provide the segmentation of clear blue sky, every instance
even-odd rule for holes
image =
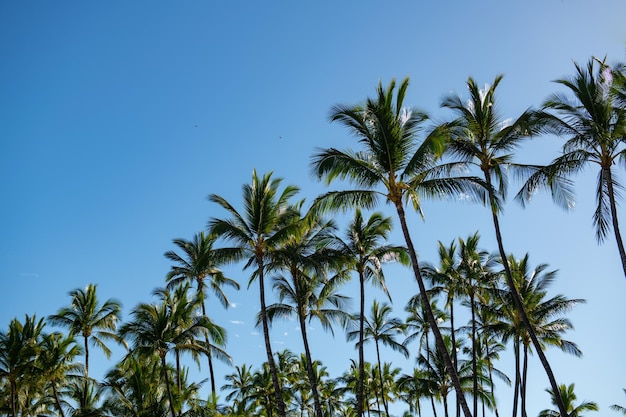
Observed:
[[[3,302],[0,307],[0,326],[5,329],[10,319],[34,313],[46,317],[68,302],[67,291],[97,282],[101,298],[116,297],[124,304],[125,317],[138,302],[152,300],[151,291],[162,284],[170,263],[162,256],[176,237],[188,239],[204,228],[209,218],[225,214],[205,199],[214,192],[237,204],[242,184],[249,181],[253,167],[261,173],[269,171],[302,188],[302,195],[312,199],[326,188],[309,177],[309,159],[315,147],[348,147],[354,144],[343,128],[327,123],[331,105],[358,102],[373,94],[377,82],[410,76],[411,82],[406,102],[442,120],[450,116],[438,107],[442,96],[450,92],[463,93],[468,75],[483,84],[504,73],[498,95],[504,116],[514,117],[528,107],[538,105],[559,86],[550,81],[573,73],[573,61],[584,63],[592,56],[608,56],[608,62],[625,61],[626,3],[622,0],[439,1],[210,2],[193,0],[175,3],[159,1],[108,1],[0,2],[0,183],[2,231],[0,239],[0,275]],[[574,211],[566,214],[541,195],[525,210],[507,204],[503,222],[506,249],[521,257],[529,251],[532,264],[545,263],[560,271],[552,292],[588,300],[570,315],[576,329],[567,336],[585,352],[581,360],[551,349],[547,353],[559,382],[576,384],[577,397],[598,402],[603,416],[612,414],[607,405],[624,402],[626,361],[623,356],[626,284],[613,240],[597,247],[592,226],[595,172],[589,171],[577,178],[578,203]],[[466,204],[426,203],[426,222],[411,220],[421,259],[435,262],[437,240],[447,242],[480,230],[484,249],[496,250],[488,211]],[[246,292],[247,273],[234,266],[229,272],[245,289],[231,293],[233,309],[212,308],[210,315],[230,332],[228,349],[237,364],[259,365],[264,358],[262,340],[253,326],[258,305],[256,287]],[[313,355],[327,365],[333,378],[345,370],[356,354],[339,329],[334,340],[316,328]],[[533,356],[529,385],[529,416],[549,406],[546,379]],[[418,290],[407,272],[393,267],[388,274],[397,315],[403,317],[404,297]],[[559,140],[540,137],[520,152],[520,162],[544,163],[556,156]],[[292,322],[274,327],[275,349],[300,350],[300,337]],[[499,395],[502,412],[507,416],[511,395],[503,388]],[[407,368],[412,365],[389,353],[385,359]],[[103,374],[110,365],[101,357],[93,367]],[[502,361],[500,367],[512,375],[512,358]],[[220,366],[221,375],[233,370]]]

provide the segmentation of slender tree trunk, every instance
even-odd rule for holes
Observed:
[[[523,350],[523,364],[522,371],[521,394],[521,409],[522,417],[527,417],[526,397],[527,391],[527,384],[528,362],[528,347],[526,343],[524,343]]]
[[[474,296],[473,292],[470,296],[471,317],[472,323],[472,362],[473,384],[473,415],[478,417],[478,382],[477,369],[476,328],[475,307]]]
[[[165,357],[165,355],[161,353],[161,364],[165,383],[168,396],[170,410],[172,415],[172,417],[177,417],[175,412],[173,396],[171,390]]]
[[[261,257],[257,257],[258,275],[260,291],[261,316],[266,352],[274,389],[276,404],[279,417],[286,417],[285,404],[283,399],[282,390],[272,352],[269,334],[269,327],[267,318],[265,298],[264,277],[264,265]]]
[[[363,414],[364,380],[365,376],[364,355],[364,329],[365,305],[364,282],[365,280],[363,271],[359,271],[360,299],[359,324],[359,343],[358,348],[359,362],[357,388],[357,417],[361,417]]]
[[[180,391],[182,384],[181,373],[180,352],[177,350],[175,350],[176,368],[176,384],[179,391]]]
[[[308,377],[313,398],[315,413],[316,417],[323,417],[322,409],[321,408],[317,386],[318,382],[313,368],[313,364],[306,330],[306,318],[303,312],[304,307],[298,304],[298,316],[304,347]]]
[[[493,365],[490,358],[488,335],[485,339],[487,362],[489,372],[490,392],[494,401],[494,407],[495,417],[499,417],[498,407],[495,398],[495,386],[493,378]]]
[[[84,335],[86,336],[83,336],[84,341],[85,357],[85,377],[88,378],[89,364],[89,359],[88,340],[88,336]]]
[[[207,345],[207,357],[209,369],[210,376],[212,397],[216,399],[216,388],[214,372],[212,357],[210,340],[208,334],[205,334],[205,341]],[[197,289],[198,296],[203,296],[201,305],[202,311],[202,315],[206,318],[206,310],[202,288],[201,282],[198,282],[198,291]]]
[[[619,253],[621,260],[624,274],[626,278],[626,253],[620,231],[618,222],[617,209],[614,192],[611,169],[602,167],[602,170],[606,179],[607,185],[607,190],[609,198],[612,221],[612,225],[614,232]]]
[[[52,382],[52,386],[54,398],[61,417],[65,417],[65,414],[61,405],[61,404],[55,382]]]
[[[437,414],[434,400],[434,396],[432,395],[430,396],[431,402],[431,404],[433,412],[433,416],[436,417],[437,417]]]
[[[404,209],[401,201],[395,202],[395,204],[411,260],[412,266],[416,280],[417,281],[427,317],[434,335],[437,348],[443,356],[445,365],[451,377],[452,383],[455,389],[465,417],[473,417],[464,396],[458,374],[454,367],[449,353],[445,346],[443,339],[431,308],[429,299],[421,274],[415,249],[411,239],[406,221]]]
[[[385,395],[383,375],[383,368],[381,362],[379,348],[378,340],[375,340],[376,349],[379,372],[380,387],[382,403],[385,410],[386,416],[389,417],[389,413],[388,406]]]
[[[531,325],[517,289],[514,282],[504,247],[497,213],[495,209],[494,198],[492,191],[492,185],[491,178],[488,172],[484,172],[490,195],[490,205],[496,236],[500,256],[505,270],[506,280],[513,298],[515,306],[520,314],[523,323],[532,341],[536,351],[547,375],[553,392],[558,393],[558,385],[550,365],[543,351],[535,333]],[[562,417],[569,417],[562,399],[558,395],[554,397]]]
[[[456,341],[454,321],[454,297],[450,297],[449,303],[450,305],[450,316],[451,338],[452,345],[453,347],[452,352],[452,356],[453,366],[458,375],[458,357],[456,349]],[[460,417],[460,402],[458,396],[458,392],[455,391],[456,397],[456,407],[455,405],[456,413],[456,417]]]
[[[514,335],[514,346],[515,368],[515,372],[514,393],[512,415],[512,417],[516,417],[518,409],[518,401],[520,393],[520,354],[519,337]]]

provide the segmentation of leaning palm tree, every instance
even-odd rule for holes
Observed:
[[[609,232],[613,229],[624,273],[626,277],[626,252],[618,224],[617,201],[619,197],[619,190],[624,186],[619,182],[615,163],[624,166],[626,153],[626,105],[614,96],[612,87],[613,73],[624,75],[618,69],[613,70],[602,61],[595,67],[596,60],[591,58],[585,68],[575,63],[576,72],[575,76],[555,81],[567,88],[573,97],[557,93],[551,95],[544,104],[545,109],[555,111],[556,115],[546,117],[548,131],[567,138],[562,148],[562,155],[553,160],[548,166],[531,177],[517,196],[523,202],[528,201],[538,187],[550,187],[554,198],[557,203],[568,208],[572,207],[573,193],[569,177],[580,172],[589,165],[596,165],[599,169],[596,191],[596,201],[597,205],[593,218],[597,241],[602,244]]]
[[[281,178],[272,178],[271,172],[259,178],[254,170],[251,184],[243,185],[243,211],[239,211],[225,199],[215,194],[209,195],[209,200],[219,205],[227,211],[232,218],[226,219],[213,219],[208,222],[211,233],[233,243],[233,247],[224,249],[233,260],[246,259],[245,268],[255,268],[248,285],[258,278],[260,303],[260,316],[263,332],[268,364],[272,378],[277,410],[280,417],[286,417],[284,398],[271,348],[266,306],[265,287],[265,275],[271,253],[282,245],[290,235],[296,224],[290,220],[299,214],[292,212],[289,200],[298,192],[298,188],[290,185],[279,192]]]
[[[97,297],[97,285],[90,284],[84,289],[73,289],[69,294],[72,300],[71,305],[60,309],[57,314],[49,316],[48,319],[52,324],[67,328],[71,336],[80,335],[83,339],[83,343],[85,358],[85,377],[88,377],[89,365],[89,341],[103,351],[108,359],[111,355],[111,351],[106,344],[106,340],[120,341],[115,332],[122,308],[120,302],[114,299],[108,299],[101,306]]]
[[[525,140],[541,131],[543,124],[539,113],[532,110],[526,110],[516,119],[510,122],[502,118],[499,113],[495,95],[496,89],[503,76],[497,76],[492,85],[481,89],[471,77],[466,81],[470,97],[468,103],[455,94],[445,97],[441,106],[452,110],[457,116],[456,120],[445,124],[450,130],[450,140],[446,149],[447,155],[457,159],[458,164],[469,164],[474,166],[482,173],[487,193],[486,201],[490,207],[500,256],[503,261],[506,280],[513,295],[513,301],[520,314],[534,344],[551,386],[555,391],[559,388],[550,365],[540,347],[540,343],[532,330],[519,295],[516,290],[504,247],[499,217],[507,190],[507,170],[515,171],[522,174],[536,168],[514,163],[512,152]],[[564,408],[561,403],[560,411],[566,416]]]
[[[363,216],[361,210],[357,208],[353,219],[346,230],[346,240],[340,240],[339,250],[351,265],[351,269],[357,272],[359,279],[359,340],[358,344],[359,366],[360,373],[356,395],[357,399],[357,409],[360,416],[363,412],[364,368],[364,357],[363,346],[365,315],[365,284],[368,280],[375,286],[381,288],[391,301],[391,296],[386,286],[382,263],[393,261],[400,261],[404,264],[408,264],[408,255],[405,248],[384,244],[392,228],[391,218],[385,217],[380,213],[374,213],[366,220]]]
[[[466,403],[460,383],[430,307],[430,302],[421,273],[415,248],[408,228],[405,211],[405,203],[410,203],[415,210],[422,214],[420,197],[438,197],[461,193],[480,198],[484,192],[472,179],[459,177],[453,178],[447,177],[448,167],[436,166],[437,157],[443,148],[441,129],[435,129],[418,147],[417,134],[422,123],[428,118],[423,112],[402,108],[408,85],[408,78],[401,83],[394,101],[395,80],[385,90],[379,82],[376,98],[367,100],[364,106],[334,106],[331,112],[331,121],[338,121],[347,127],[357,138],[364,150],[358,151],[349,150],[343,151],[333,148],[318,151],[312,158],[313,174],[329,183],[338,178],[347,180],[359,188],[351,190],[331,191],[318,198],[317,205],[324,209],[346,209],[356,206],[371,208],[375,206],[379,199],[383,198],[395,208],[399,219],[414,273],[435,338],[436,345],[445,357],[446,365],[451,373],[454,386],[466,417],[470,417],[471,413]]]
[[[357,345],[373,341],[375,345],[377,358],[377,364],[379,370],[383,369],[380,354],[380,343],[408,357],[408,350],[403,344],[396,341],[396,337],[404,333],[404,327],[401,320],[390,316],[392,309],[390,305],[386,303],[379,304],[375,299],[371,309],[371,316],[365,320],[364,337],[357,342]],[[379,373],[380,381],[381,396],[387,417],[389,413],[381,372]],[[346,338],[350,341],[360,338],[360,330],[349,331]]]
[[[561,384],[555,396],[555,392],[550,389],[545,389],[550,395],[553,406],[557,403],[556,398],[559,397],[566,407],[569,417],[582,417],[582,413],[586,411],[598,411],[598,406],[595,402],[589,401],[585,401],[578,405],[575,404],[577,397],[574,391],[574,383],[567,386],[565,384]],[[560,415],[559,411],[548,409],[544,409],[539,413],[539,417],[557,417]]]
[[[183,251],[184,255],[180,255],[173,251],[166,252],[164,256],[175,263],[171,268],[166,277],[170,289],[186,282],[195,282],[197,286],[197,296],[201,303],[202,315],[206,316],[206,306],[205,301],[207,288],[211,289],[224,308],[228,308],[230,303],[222,287],[227,286],[239,289],[239,285],[236,281],[225,276],[218,266],[221,262],[216,254],[220,253],[212,248],[217,237],[200,232],[190,241],[183,239],[174,239],[173,243]],[[215,378],[211,351],[209,351],[208,360],[212,394],[216,394]],[[211,342],[206,338],[207,345]]]

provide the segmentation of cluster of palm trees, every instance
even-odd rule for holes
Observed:
[[[499,116],[495,93],[501,77],[481,90],[471,77],[468,82],[469,101],[451,94],[441,105],[454,113],[454,119],[431,128],[422,140],[417,139],[429,116],[403,106],[409,80],[377,86],[376,95],[361,105],[333,106],[330,121],[342,123],[356,138],[360,149],[320,149],[312,156],[312,174],[329,184],[338,178],[354,188],[329,191],[307,205],[296,186],[285,186],[271,173],[253,173],[251,183],[244,185],[241,206],[212,193],[208,199],[226,212],[225,218],[210,218],[206,229],[189,240],[174,239],[177,250],[164,254],[173,264],[162,287],[152,291],[158,301],[136,305],[126,323],[120,323],[120,303],[111,299],[99,304],[95,284],[70,292],[71,303],[46,321],[68,332],[45,332],[46,320],[27,315],[23,322],[15,318],[0,335],[0,416],[200,416],[204,415],[333,416],[389,415],[392,401],[407,404],[407,415],[423,415],[422,402],[430,402],[432,413],[450,415],[449,402],[455,405],[455,416],[474,417],[492,412],[499,417],[495,379],[511,384],[510,377],[496,367],[501,352],[511,345],[514,356],[512,415],[527,416],[527,370],[530,354],[535,353],[544,367],[556,410],[544,410],[541,415],[575,415],[598,408],[593,402],[576,405],[572,385],[559,384],[543,351],[550,345],[579,356],[577,344],[563,338],[572,325],[564,314],[584,300],[548,295],[547,289],[556,275],[543,264],[531,268],[528,255],[520,259],[506,252],[499,218],[506,198],[509,172],[519,173],[526,180],[516,198],[525,204],[539,188],[549,188],[557,202],[570,207],[573,193],[571,176],[590,162],[600,165],[594,221],[599,242],[613,229],[626,276],[626,260],[617,218],[616,191],[620,188],[613,165],[625,162],[626,86],[624,69],[593,58],[585,68],[577,65],[575,77],[558,81],[574,96],[552,95],[541,110],[528,110],[510,122]],[[236,281],[225,276],[219,267],[239,261],[250,271],[249,284],[257,282],[260,305],[256,323],[262,328],[267,361],[256,370],[245,363],[226,376],[226,404],[219,403],[213,360],[231,361],[226,349],[226,331],[208,316],[206,301],[209,289],[225,309],[230,304],[224,288],[240,289]],[[489,207],[498,246],[495,253],[479,248],[479,233],[439,246],[439,261],[435,265],[419,261],[406,213],[408,207],[421,214],[423,198],[461,198],[478,200]],[[329,332],[340,326],[359,353],[347,371],[333,380],[311,350],[306,324],[315,319]],[[391,302],[382,267],[386,262],[398,262],[411,268],[418,290],[405,307],[406,319],[394,317],[390,303],[374,301],[367,315],[366,282],[379,287]],[[564,136],[563,154],[546,166],[517,164],[513,153],[526,139],[546,132]],[[272,351],[270,325],[274,320],[296,318],[302,338],[303,354]],[[89,345],[97,347],[110,356],[109,342],[123,346],[124,355],[100,381],[89,376]],[[201,400],[200,390],[205,381],[191,382],[185,356],[208,364],[211,396]],[[389,245],[392,219],[375,210],[380,202],[393,205],[405,245]],[[383,360],[384,347],[416,359],[416,367],[407,373]],[[340,289],[351,277],[358,277],[359,312],[353,313]],[[330,217],[337,211],[353,214],[344,232]],[[375,361],[365,361],[365,344],[374,344]],[[267,287],[272,284],[276,301],[268,305]]]

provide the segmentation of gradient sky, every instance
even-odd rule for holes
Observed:
[[[27,314],[48,315],[69,302],[68,291],[96,282],[101,299],[114,297],[123,302],[125,317],[137,303],[152,300],[151,291],[162,284],[170,265],[162,253],[173,249],[172,238],[190,239],[212,218],[226,214],[205,199],[214,192],[239,205],[242,184],[250,181],[253,168],[262,173],[272,170],[288,184],[298,185],[309,201],[328,188],[310,177],[309,162],[316,147],[354,147],[354,141],[341,126],[328,123],[329,108],[336,103],[355,104],[374,94],[376,83],[411,77],[406,104],[427,111],[435,121],[451,117],[439,107],[441,98],[452,91],[464,95],[468,75],[483,85],[504,73],[498,92],[502,115],[513,118],[560,88],[551,81],[574,73],[573,61],[584,63],[592,56],[608,57],[608,62],[624,61],[626,4],[623,0],[419,1],[216,2],[191,0],[177,3],[158,1],[108,1],[0,2],[0,218],[3,224],[0,240],[0,278],[2,285],[0,327]],[[624,396],[626,284],[613,240],[597,246],[592,227],[596,172],[590,169],[576,179],[578,200],[575,211],[564,213],[542,194],[525,210],[508,203],[502,222],[506,250],[520,257],[529,252],[532,265],[547,263],[560,272],[551,292],[588,300],[570,315],[576,330],[566,335],[585,352],[581,360],[552,349],[546,352],[559,382],[575,384],[579,400],[596,400],[603,415],[611,415],[608,405],[626,402]],[[497,250],[488,210],[466,203],[425,202],[426,221],[410,218],[421,260],[436,262],[436,244],[481,231],[481,248]],[[256,286],[246,291],[248,272],[236,265],[226,270],[244,289],[229,293],[233,306],[226,311],[214,305],[209,314],[229,331],[228,348],[236,364],[260,365],[265,353],[254,322],[259,303]],[[357,353],[338,328],[334,340],[313,323],[313,356],[323,361],[333,378],[345,371]],[[392,266],[387,274],[397,316],[404,318],[404,302],[418,290],[408,271]],[[551,405],[545,393],[548,382],[533,356],[529,379],[530,417]],[[519,152],[519,162],[544,163],[558,155],[558,138],[537,138]],[[295,322],[273,326],[274,349],[302,350]],[[113,364],[94,352],[93,372],[103,374]],[[511,393],[502,387],[498,394],[502,415],[510,411]],[[385,358],[408,372],[413,363],[388,352]],[[512,376],[512,358],[504,357],[499,366]],[[220,383],[231,368],[219,366]],[[367,346],[366,355],[373,361],[373,346]]]

